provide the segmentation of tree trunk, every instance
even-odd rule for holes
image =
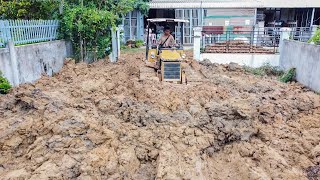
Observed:
[[[84,61],[83,48],[83,41],[81,33],[80,34],[80,59],[82,63]]]

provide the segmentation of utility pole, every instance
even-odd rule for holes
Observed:
[[[84,60],[83,44],[83,41],[81,32],[79,32],[80,44],[80,54],[81,62],[85,61]],[[80,2],[81,8],[83,8],[83,0],[79,0]]]
[[[59,14],[63,14],[64,0],[60,0],[59,10]]]

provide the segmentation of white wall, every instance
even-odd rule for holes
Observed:
[[[7,48],[0,48],[0,70],[4,76],[5,77],[7,78],[10,83],[11,81],[11,85],[13,81],[13,74],[11,70],[11,66],[10,57],[9,49]]]
[[[284,40],[281,50],[280,63],[280,67],[286,70],[292,68],[296,68],[296,77],[297,81],[314,90],[320,92],[320,46],[314,45],[307,43],[300,42],[288,40]]]
[[[280,66],[279,61],[280,55],[278,54],[247,54],[249,53],[243,54],[235,53],[233,54],[229,53],[223,54],[225,53],[202,53],[201,56],[201,60],[205,59],[209,59],[212,63],[227,64],[231,62],[237,63],[240,65],[246,65],[252,67],[259,67],[265,64],[266,63],[268,63],[273,66]]]
[[[61,40],[53,41],[34,44],[13,47],[16,55],[16,60],[18,68],[18,84],[32,82],[40,78],[43,73],[51,76],[54,73],[58,72],[62,68],[65,58],[71,55],[71,44]],[[10,55],[9,48],[0,48],[0,69],[11,84],[14,84],[14,76],[12,62]]]

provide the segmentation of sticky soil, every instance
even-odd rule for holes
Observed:
[[[193,63],[193,68],[197,70],[206,81],[195,85],[183,85],[159,82],[152,80],[139,81],[139,70],[143,63],[143,53],[137,52],[123,55],[119,63],[113,64],[101,61],[93,64],[76,64],[72,61],[67,61],[61,72],[51,77],[44,77],[32,84],[26,84],[14,89],[8,95],[0,96],[0,179],[167,179],[305,179],[316,179],[320,177],[320,96],[296,83],[284,84],[271,77],[260,77],[249,74],[237,66],[220,66],[207,62]]]

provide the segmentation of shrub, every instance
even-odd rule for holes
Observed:
[[[136,40],[135,43],[135,47],[139,48],[144,45],[144,41],[142,40]]]
[[[75,58],[82,61],[93,58],[95,60],[103,58],[107,55],[106,48],[111,47],[111,30],[121,23],[124,16],[129,12],[135,9],[140,10],[143,14],[147,14],[148,8],[149,10],[148,3],[144,0],[123,0],[111,1],[82,0],[78,1],[65,1],[63,14],[61,15],[60,28],[59,30],[61,38],[69,40],[72,42],[75,54]]]
[[[294,80],[295,78],[296,73],[296,69],[294,68],[292,68],[290,69],[280,77],[280,81],[286,83]]]
[[[278,66],[273,66],[268,63],[265,63],[264,65],[258,68],[253,68],[248,66],[244,66],[244,70],[255,75],[262,76],[266,76],[264,75],[271,76],[279,76],[283,74],[283,70],[282,72]]]
[[[311,43],[313,42],[315,44],[320,44],[320,28],[318,28],[315,34],[308,42]]]
[[[144,45],[144,41],[142,40],[133,40],[129,39],[128,41],[127,39],[126,45],[127,47],[132,48],[139,48]]]
[[[7,94],[11,87],[10,83],[8,81],[4,76],[3,78],[1,71],[0,72],[0,94]]]

